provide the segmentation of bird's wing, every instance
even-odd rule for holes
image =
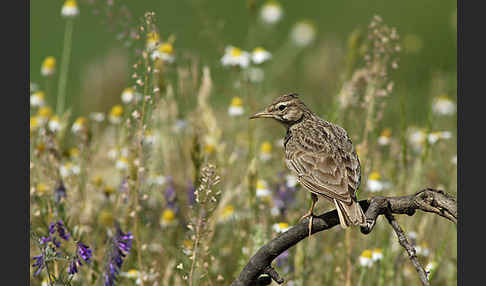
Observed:
[[[290,154],[286,161],[288,168],[294,171],[297,175],[301,184],[312,192],[326,197],[329,199],[336,199],[350,204],[353,199],[356,199],[355,194],[360,182],[360,170],[359,161],[355,152],[352,147],[352,143],[347,136],[335,136],[332,131],[325,129],[320,132],[330,132],[324,136],[320,136],[316,134],[309,139],[308,133],[305,137],[295,138],[295,150]],[[347,142],[333,142],[339,137]],[[328,139],[323,141],[323,137]]]

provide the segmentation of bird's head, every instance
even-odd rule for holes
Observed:
[[[250,117],[250,119],[261,118],[272,118],[286,125],[291,125],[300,121],[306,116],[310,116],[311,112],[306,106],[299,98],[297,94],[286,94],[278,97],[269,105],[262,111],[255,114]]]

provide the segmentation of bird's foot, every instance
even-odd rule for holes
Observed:
[[[299,220],[300,221],[301,221],[307,218],[311,218],[309,220],[308,230],[309,228],[309,237],[311,236],[312,228],[313,219],[314,215],[312,211],[309,211],[309,212],[302,216]]]

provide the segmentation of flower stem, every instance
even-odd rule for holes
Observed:
[[[64,108],[66,92],[65,93],[66,87],[67,79],[70,57],[71,53],[72,41],[72,36],[74,24],[74,19],[67,19],[64,38],[63,54],[62,54],[60,74],[58,85],[58,90],[56,110],[58,115],[62,115]]]

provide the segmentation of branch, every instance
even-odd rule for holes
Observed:
[[[410,216],[414,215],[416,210],[434,213],[451,221],[457,224],[457,204],[455,198],[440,190],[428,189],[424,189],[413,195],[398,197],[373,197],[366,200],[358,201],[366,215],[367,219],[367,225],[361,227],[362,234],[369,234],[373,229],[379,215],[385,215],[397,234],[400,243],[407,251],[411,259],[419,274],[423,285],[429,285],[423,268],[418,262],[415,257],[415,252],[412,246],[408,242],[402,230],[394,218],[392,214],[406,214]],[[255,285],[269,285],[270,280],[267,274],[279,284],[283,283],[283,279],[278,274],[271,266],[271,262],[279,255],[302,240],[309,236],[308,231],[308,219],[302,221],[285,232],[276,237],[258,250],[243,269],[235,281],[233,281],[232,286]],[[314,217],[312,227],[312,234],[329,229],[339,224],[339,218],[336,210],[325,213],[319,216]],[[267,275],[260,277],[263,273]],[[424,274],[425,281],[422,279]]]

